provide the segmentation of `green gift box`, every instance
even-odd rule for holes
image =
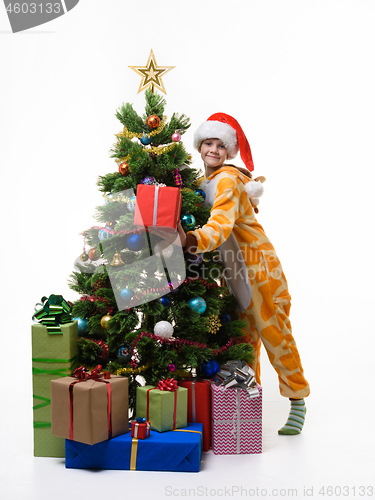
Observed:
[[[147,386],[137,387],[136,402],[136,417],[144,417],[151,423],[151,429],[161,432],[169,431],[176,428],[183,428],[187,426],[187,403],[188,389],[180,387],[175,391],[163,390],[156,389],[154,386]]]
[[[55,332],[49,333],[46,326],[42,324],[32,324],[32,358],[33,392],[34,404],[33,408],[34,430],[34,456],[45,457],[65,457],[65,439],[51,435],[51,401],[50,382],[55,379],[70,375],[77,366],[78,350],[78,323],[75,321],[59,325],[60,333]]]

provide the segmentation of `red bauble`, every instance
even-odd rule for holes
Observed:
[[[150,115],[147,119],[147,123],[148,127],[153,128],[153,129],[158,127],[160,124],[160,118],[156,115]]]
[[[99,259],[100,257],[100,252],[97,248],[93,248],[89,250],[88,253],[87,253],[90,260],[95,261]]]
[[[119,166],[118,171],[119,169],[120,174],[124,176],[129,174],[129,166],[126,162],[122,162]]]

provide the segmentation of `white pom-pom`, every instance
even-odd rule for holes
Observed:
[[[263,184],[259,181],[251,181],[245,184],[245,190],[249,197],[253,199],[254,198],[258,198],[262,196],[264,192]],[[259,204],[259,199],[258,202]]]

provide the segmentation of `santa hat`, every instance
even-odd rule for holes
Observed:
[[[222,113],[215,113],[209,117],[207,121],[202,123],[195,132],[193,142],[195,148],[199,149],[200,145],[205,139],[214,138],[220,139],[226,147],[228,152],[227,159],[233,159],[237,154],[239,150],[241,158],[248,170],[253,171],[254,167],[250,146],[246,137],[239,123],[232,116]]]

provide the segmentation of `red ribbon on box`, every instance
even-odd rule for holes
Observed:
[[[106,383],[107,389],[107,403],[108,425],[108,439],[111,439],[112,435],[112,427],[111,404],[111,385],[108,381],[103,379],[110,379],[110,374],[108,371],[101,373],[102,367],[101,365],[97,365],[90,373],[82,366],[75,370],[72,376],[78,379],[69,385],[69,439],[74,441],[73,420],[73,389],[75,384],[86,381],[90,379],[98,382],[102,382]]]
[[[158,389],[164,391],[169,391],[174,392],[174,404],[173,425],[173,429],[177,428],[176,427],[177,400],[177,396],[178,384],[176,380],[172,378],[164,379],[160,380],[156,387],[147,390],[147,421],[149,421],[149,393],[151,390]]]

